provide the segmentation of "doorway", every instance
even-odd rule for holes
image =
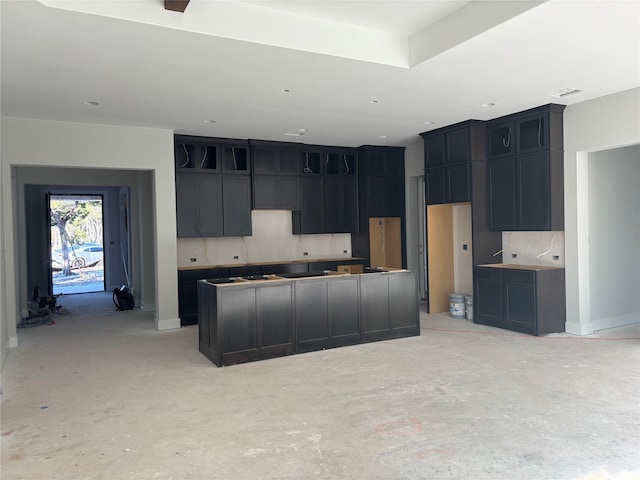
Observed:
[[[104,226],[104,204],[102,195],[84,194],[50,194],[48,201],[50,224],[50,272],[53,295],[101,292],[105,291]]]

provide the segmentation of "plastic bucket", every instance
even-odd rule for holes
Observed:
[[[456,318],[465,319],[465,295],[457,293],[449,293],[450,313],[451,318]]]
[[[466,312],[466,316],[467,320],[472,321],[473,319],[473,296],[468,294],[465,298]]]

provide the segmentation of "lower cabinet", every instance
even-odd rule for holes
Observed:
[[[206,282],[198,282],[199,308],[199,350],[214,363],[219,366],[246,362],[291,354],[294,352],[294,333],[292,303],[292,282],[282,282],[266,283],[259,285],[237,285],[225,288],[212,288]]]
[[[420,335],[419,322],[416,273],[407,271],[355,275],[331,276],[226,284],[198,281],[199,350],[216,365],[220,366],[373,341]]]
[[[178,287],[179,293],[178,298],[181,326],[193,325],[198,324],[198,299],[197,295],[198,285],[198,280],[202,279],[229,278],[229,268],[212,268],[210,269],[182,270],[178,272]]]
[[[304,352],[360,343],[359,319],[358,310],[359,301],[358,296],[358,278],[354,276],[337,278],[321,277],[317,279],[295,281],[294,291],[296,320],[296,352]]]
[[[565,274],[563,268],[549,268],[533,267],[529,270],[525,268],[517,268],[475,267],[475,323],[485,324],[529,334],[538,335],[565,331]]]
[[[419,335],[419,314],[418,310],[416,276],[414,272],[404,271],[390,273],[368,274],[360,275],[360,312],[362,327],[362,342],[368,342],[415,335]]]

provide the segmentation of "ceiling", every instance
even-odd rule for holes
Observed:
[[[572,104],[640,86],[640,1],[401,1],[229,1],[191,0],[184,14],[164,10],[163,0],[92,1],[82,0],[1,0],[0,5],[1,27],[1,95],[3,116],[163,128],[182,134],[299,142],[329,145],[406,145],[421,141],[417,134],[471,118],[485,120],[548,103]],[[579,89],[583,92],[557,99],[549,94],[565,88]]]

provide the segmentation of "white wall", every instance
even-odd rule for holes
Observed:
[[[5,284],[7,312],[7,326],[9,337],[15,338],[16,330],[15,325],[21,313],[21,304],[26,297],[25,293],[13,287],[22,285],[21,273],[16,262],[21,250],[15,241],[20,220],[15,209],[18,188],[11,179],[11,166],[71,167],[89,170],[93,168],[123,170],[133,172],[137,170],[148,171],[153,176],[151,201],[154,205],[152,223],[155,227],[153,240],[145,238],[155,255],[155,324],[158,329],[176,328],[180,326],[177,305],[177,283],[175,199],[173,145],[173,132],[169,130],[10,118],[2,118],[1,155],[3,176],[2,207],[5,220],[4,225],[5,270],[8,280]],[[132,197],[132,208],[138,208]],[[141,242],[140,236],[133,241]]]
[[[305,260],[329,258],[351,258],[351,234],[292,235],[292,211],[278,210],[253,210],[252,215],[252,235],[244,237],[196,238],[178,238],[178,267],[239,264],[294,260]]]
[[[590,300],[591,322],[596,330],[640,321],[640,145],[590,153],[588,162],[590,262],[591,290]]]
[[[565,236],[567,312],[566,332],[582,335],[591,333],[595,330],[591,319],[590,284],[589,213],[588,156],[592,152],[633,145],[640,143],[640,88],[630,90],[569,106],[564,111],[564,128],[565,224]]]

